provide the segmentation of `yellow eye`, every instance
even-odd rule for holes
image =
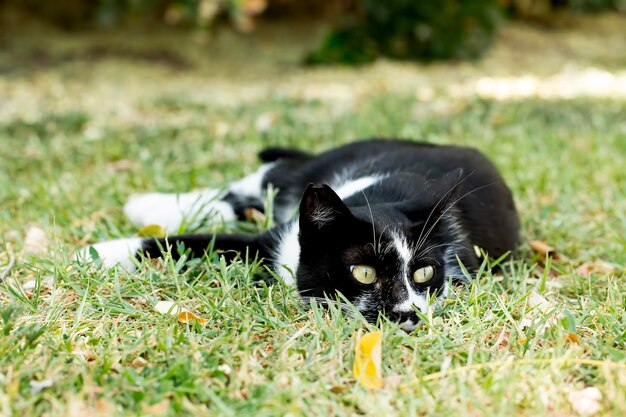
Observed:
[[[366,265],[353,265],[349,267],[354,278],[360,282],[364,284],[371,284],[376,278],[376,271],[373,267]]]
[[[434,273],[434,268],[431,266],[426,266],[415,271],[413,275],[413,278],[416,283],[424,283],[428,281],[433,277]]]

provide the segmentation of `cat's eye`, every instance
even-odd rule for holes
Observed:
[[[350,270],[354,278],[358,281],[364,284],[371,284],[375,280],[376,276],[376,270],[372,267],[368,265],[351,265]]]
[[[427,266],[416,270],[413,275],[413,280],[417,283],[424,283],[428,281],[433,278],[434,272],[434,268],[431,266]]]

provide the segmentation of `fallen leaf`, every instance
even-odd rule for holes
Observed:
[[[590,416],[599,412],[601,408],[600,402],[602,399],[602,394],[598,388],[594,387],[588,387],[581,390],[572,391],[568,395],[569,402],[576,413],[582,416]]]
[[[338,385],[334,385],[330,387],[329,386],[329,390],[334,393],[343,393],[347,391],[349,389],[345,386]]]
[[[48,239],[46,235],[45,231],[40,228],[35,226],[31,226],[28,230],[25,237],[24,242],[24,248],[25,252],[35,254],[43,254],[47,251],[48,243]]]
[[[580,337],[578,334],[569,332],[565,336],[565,341],[569,343],[580,343]]]
[[[547,300],[544,296],[533,290],[529,295],[528,300],[529,305],[538,311],[542,314],[545,315],[555,309],[551,302]]]
[[[139,356],[133,359],[130,364],[133,368],[144,368],[147,363],[147,361],[143,358]]]
[[[161,226],[156,224],[151,224],[145,226],[138,231],[138,235],[141,237],[163,237],[167,234],[166,233],[165,229]]]
[[[253,222],[257,224],[262,224],[266,221],[266,217],[264,213],[252,207],[249,207],[244,209],[244,216],[247,221],[249,221]]]
[[[499,349],[507,347],[509,344],[510,332],[507,328],[503,328],[498,335],[497,339],[496,340],[492,345],[492,349]]]
[[[562,312],[558,312],[555,306],[542,295],[534,290],[530,292],[527,301],[529,308],[521,322],[522,328],[529,328],[536,323],[540,323],[536,330],[536,334],[540,335],[544,333],[546,329],[556,326],[558,319],[564,316]]]
[[[377,389],[383,387],[382,372],[382,331],[375,331],[364,335],[358,334],[355,347],[355,357],[353,367],[353,372],[355,377],[360,384],[366,388]]]
[[[528,243],[535,252],[545,256],[547,255],[550,256],[556,254],[556,250],[552,247],[546,243],[538,240],[533,240]]]
[[[193,313],[189,311],[183,310],[180,314],[179,312],[178,318],[179,322],[183,323],[187,323],[195,321],[196,322],[203,326],[207,324],[208,320],[204,318],[197,316]]]
[[[586,262],[579,266],[576,271],[579,275],[583,275],[585,276],[590,275],[596,273],[606,274],[610,274],[614,272],[616,268],[612,265],[606,262],[602,261],[595,261],[591,262]]]
[[[159,301],[154,307],[159,313],[164,314],[174,315],[178,317],[178,321],[182,323],[196,322],[203,326],[207,324],[208,320],[204,318],[200,317],[196,315],[192,312],[186,309],[180,307],[173,301]]]
[[[166,314],[177,315],[181,312],[180,306],[179,308],[174,301],[159,301],[154,307],[156,311],[162,314]]]

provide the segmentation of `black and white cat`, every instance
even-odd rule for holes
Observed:
[[[172,247],[172,257],[180,256],[176,249],[182,246],[193,256],[201,257],[210,246],[219,251],[230,261],[238,256],[260,257],[285,283],[296,285],[300,295],[322,300],[339,292],[347,299],[370,321],[375,321],[381,313],[399,322],[406,331],[414,330],[418,321],[416,309],[424,313],[433,298],[447,295],[449,281],[467,281],[459,262],[471,273],[478,267],[477,246],[494,258],[514,249],[519,239],[519,221],[510,191],[492,163],[478,151],[468,148],[436,145],[398,140],[370,140],[349,144],[316,156],[297,150],[273,148],[262,151],[259,158],[265,163],[254,173],[232,184],[223,192],[211,189],[182,194],[143,194],[130,199],[123,210],[130,220],[139,225],[159,224],[172,234],[185,222],[191,226],[207,219],[229,221],[243,218],[245,209],[251,206],[262,211],[264,195],[269,185],[278,190],[272,213],[278,226],[257,235],[231,234],[209,234],[172,236],[162,239],[128,238],[93,244],[105,267],[119,265],[132,272],[138,256],[160,257],[162,248]]]

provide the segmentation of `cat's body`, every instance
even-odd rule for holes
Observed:
[[[265,189],[270,185],[278,190],[274,203],[274,216],[278,226],[258,235],[185,235],[156,240],[133,238],[100,243],[93,246],[108,267],[120,262],[128,268],[134,267],[127,257],[142,252],[152,257],[161,256],[161,248],[183,246],[194,256],[201,256],[212,244],[230,260],[238,254],[262,257],[271,269],[287,283],[296,285],[301,296],[321,299],[339,292],[350,301],[370,320],[374,320],[382,313],[400,322],[406,330],[412,330],[417,322],[416,308],[423,311],[427,308],[430,296],[446,294],[449,280],[465,280],[459,261],[471,272],[479,265],[475,247],[481,248],[494,258],[514,248],[519,238],[519,222],[510,192],[494,166],[478,151],[467,148],[432,145],[406,141],[373,140],[350,144],[316,156],[293,150],[269,149],[259,154],[265,164],[255,173],[231,185],[223,196],[213,189],[179,195],[147,194],[132,198],[123,209],[129,218],[140,225],[159,224],[171,232],[176,231],[183,221],[198,222],[212,216],[226,221],[242,218],[247,207],[262,209]]]

